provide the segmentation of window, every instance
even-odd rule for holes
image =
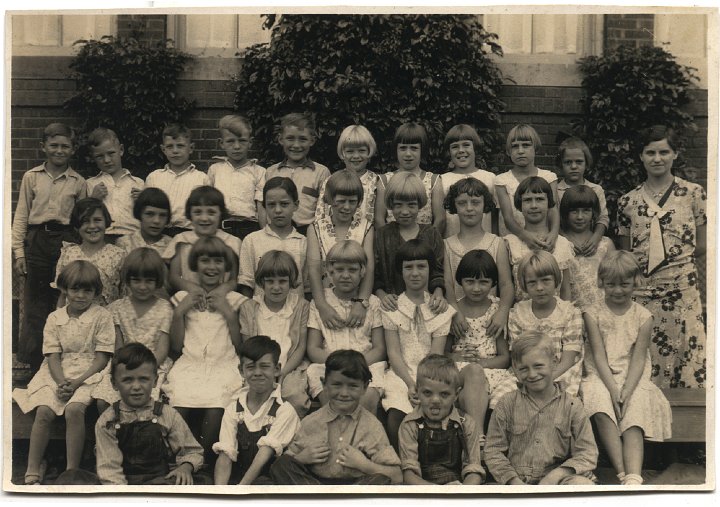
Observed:
[[[708,89],[707,40],[708,19],[707,15],[681,14],[657,14],[655,18],[655,45],[662,46],[676,57],[678,63],[696,68],[700,79],[699,87]]]
[[[103,36],[116,34],[117,29],[116,16],[107,15],[12,15],[12,33],[13,55],[30,56],[56,56],[71,55],[74,42],[81,39],[98,39]]]
[[[215,15],[180,15],[171,17],[169,25],[171,32],[169,36],[177,41],[178,47],[192,54],[200,56],[218,56],[233,57],[237,51],[257,43],[269,42],[271,32],[262,28],[262,19],[260,14],[245,14],[241,15],[223,14]]]

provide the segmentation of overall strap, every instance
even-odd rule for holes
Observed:
[[[153,414],[157,417],[161,416],[162,414],[163,406],[163,402],[161,401],[157,401],[154,403],[153,410]]]
[[[244,408],[241,403],[239,399],[236,402],[236,413],[242,413],[244,412]]]
[[[268,412],[268,416],[275,417],[278,409],[279,409],[280,405],[277,400],[277,398],[275,398],[271,407]]]
[[[110,428],[114,427],[117,429],[119,428],[120,414],[120,407],[119,409],[120,402],[116,401],[112,406],[114,417],[106,423],[106,428],[110,429]]]

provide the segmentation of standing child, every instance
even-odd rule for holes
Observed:
[[[504,325],[499,334],[492,333],[491,320],[499,312],[500,300],[492,294],[498,283],[499,270],[491,255],[485,250],[470,250],[462,258],[455,273],[455,282],[462,286],[464,295],[457,303],[457,311],[463,315],[468,329],[464,334],[453,336],[451,357],[456,361],[464,382],[474,376],[473,382],[484,387],[476,392],[463,391],[460,395],[466,406],[471,407],[475,410],[468,410],[479,425],[478,430],[483,435],[486,415],[488,407],[493,408],[504,392],[500,387],[506,383],[514,381],[514,377],[508,370],[510,363],[508,345]]]
[[[25,389],[14,389],[13,398],[25,414],[37,408],[30,438],[25,484],[38,484],[42,481],[41,464],[50,436],[51,425],[56,417],[64,415],[66,420],[67,470],[79,468],[85,440],[85,412],[92,399],[91,394],[95,386],[102,378],[102,372],[114,350],[114,333],[111,313],[93,303],[103,290],[100,273],[89,261],[78,260],[70,263],[59,273],[58,286],[67,299],[67,305],[52,312],[49,316],[44,330],[43,353],[46,357],[37,373]]]
[[[330,175],[329,169],[325,166],[310,159],[309,153],[317,138],[315,123],[311,115],[307,113],[291,113],[282,117],[280,121],[280,132],[278,136],[278,141],[282,148],[285,156],[284,160],[269,167],[266,172],[267,180],[276,176],[290,177],[300,193],[299,204],[293,215],[293,220],[295,227],[301,234],[305,235],[308,227],[315,219],[315,212],[320,194],[320,190]]]
[[[550,206],[549,214],[545,219],[545,224],[548,230],[547,234],[542,238],[523,229],[525,218],[518,206],[513,207],[520,184],[529,177],[538,177],[547,181],[551,188],[552,202],[559,203],[557,191],[557,177],[554,172],[541,169],[535,166],[535,160],[536,150],[541,147],[540,137],[531,125],[520,124],[513,127],[508,134],[506,145],[506,153],[511,159],[513,166],[510,170],[497,176],[495,182],[497,198],[501,213],[499,224],[499,233],[502,237],[509,233],[514,234],[533,248],[552,250],[559,233],[560,222],[557,208]]]
[[[145,185],[143,180],[132,175],[128,169],[123,168],[122,163],[123,147],[114,131],[100,127],[91,132],[88,138],[88,145],[90,149],[90,154],[101,173],[87,180],[87,191],[89,196],[102,200],[113,219],[106,232],[106,240],[114,244],[120,237],[137,232],[139,228],[138,220],[132,215],[134,201]]]
[[[492,292],[492,296],[500,296],[500,303],[490,316],[491,320],[487,321],[489,335],[497,338],[501,337],[507,324],[507,317],[514,300],[511,269],[509,264],[507,248],[504,239],[484,230],[482,215],[492,208],[492,197],[487,187],[480,180],[473,178],[465,178],[451,185],[445,200],[445,207],[450,215],[459,217],[460,231],[444,240],[445,250],[445,264],[444,268],[445,286],[449,303],[458,310],[456,303],[465,296],[462,284],[457,281],[457,270],[462,258],[470,251],[475,249],[487,251],[494,261],[498,276]],[[459,310],[453,317],[453,334],[458,338],[463,338],[469,329],[463,313]]]
[[[172,212],[167,233],[172,237],[191,228],[190,218],[183,215],[186,202],[192,190],[200,185],[208,185],[210,181],[207,174],[195,168],[194,164],[189,161],[194,146],[192,140],[191,132],[187,127],[176,124],[171,124],[163,128],[161,149],[168,161],[164,168],[155,170],[148,175],[145,183],[146,187],[156,187],[161,189],[169,196]]]
[[[433,201],[433,214],[435,218],[434,224],[442,234],[443,238],[448,238],[458,233],[460,229],[458,217],[448,210],[447,206],[443,206],[447,195],[452,185],[464,179],[474,178],[485,185],[492,199],[487,199],[481,220],[483,229],[489,232],[497,229],[497,223],[493,224],[493,218],[496,218],[496,211],[493,205],[495,200],[494,193],[494,185],[495,175],[488,171],[477,168],[477,158],[476,151],[480,150],[482,143],[475,129],[469,125],[460,124],[454,126],[448,131],[444,140],[444,147],[450,158],[451,171],[440,175],[441,198]]]
[[[585,185],[577,185],[567,189],[560,203],[560,211],[562,230],[562,235],[574,245],[576,254],[571,283],[571,300],[582,310],[599,302],[604,299],[603,291],[598,286],[597,273],[599,264],[607,253],[615,249],[611,240],[603,235],[595,248],[593,254],[577,254],[578,246],[593,242],[593,229],[600,213],[600,203],[595,192]]]
[[[121,271],[121,279],[124,285],[128,289],[129,295],[110,304],[108,308],[112,315],[115,328],[115,343],[117,349],[129,343],[139,342],[148,347],[155,356],[159,366],[157,377],[158,383],[153,389],[152,395],[156,399],[160,400],[160,389],[172,364],[172,360],[168,357],[169,347],[169,334],[173,311],[169,301],[158,297],[158,290],[163,288],[166,272],[165,264],[153,248],[141,247],[130,252],[123,263]],[[118,401],[118,393],[113,389],[110,376],[106,376],[92,394],[98,401],[99,414],[103,412],[109,405]]]
[[[168,224],[171,212],[170,203],[167,195],[161,189],[149,187],[141,191],[135,200],[133,207],[133,216],[140,222],[140,230],[119,238],[116,244],[128,252],[140,247],[151,247],[162,255],[172,238],[162,233]]]
[[[651,365],[649,347],[653,318],[649,311],[632,300],[633,291],[642,281],[641,269],[630,251],[616,251],[608,254],[600,264],[598,276],[606,298],[583,313],[591,347],[585,359],[586,376],[582,379],[581,392],[587,414],[595,419],[601,439],[614,469],[623,485],[642,485],[641,472],[644,448],[643,439],[660,442],[671,437],[671,425],[672,415],[670,405],[658,387],[651,382]]]
[[[160,401],[152,395],[158,381],[156,356],[141,343],[129,343],[117,350],[112,362],[110,373],[113,387],[117,390],[119,400],[114,403],[112,408],[102,413],[95,426],[97,467],[97,474],[102,484],[135,485],[182,485],[205,484],[209,482],[205,477],[192,472],[197,472],[203,463],[203,450],[192,434],[183,418],[176,410]]]
[[[451,358],[431,353],[420,362],[417,369],[418,405],[404,418],[399,431],[399,444],[404,483],[409,485],[440,484],[455,484],[478,485],[485,480],[485,471],[481,464],[481,450],[482,432],[475,420],[457,409],[455,403],[462,388],[460,373]]]
[[[222,150],[226,152],[226,157],[212,157],[221,160],[209,166],[208,175],[211,185],[221,190],[226,197],[229,216],[222,221],[222,229],[243,241],[248,234],[259,230],[266,225],[264,210],[260,204],[262,198],[265,179],[265,168],[257,164],[257,159],[248,159],[248,153],[252,143],[252,129],[247,119],[239,115],[225,115],[219,121],[220,138],[218,142]]]
[[[329,251],[326,257],[326,266],[334,287],[324,289],[324,300],[338,314],[339,318],[348,321],[355,302],[361,302],[367,311],[362,325],[358,327],[347,325],[337,329],[330,328],[323,323],[315,300],[311,302],[308,324],[308,335],[307,356],[312,362],[308,369],[308,379],[311,397],[318,398],[324,406],[328,399],[322,388],[322,376],[324,372],[324,362],[332,351],[343,349],[357,350],[363,354],[369,366],[373,379],[361,401],[362,406],[375,414],[382,394],[382,388],[385,371],[387,367],[384,338],[379,299],[371,294],[367,300],[360,297],[360,292],[363,280],[367,275],[367,255],[361,245],[351,240],[344,240],[336,243]]]
[[[586,170],[592,166],[593,159],[589,149],[583,140],[575,137],[569,137],[562,142],[558,149],[557,164],[564,178],[557,184],[558,202],[562,202],[563,195],[569,189],[581,185],[589,187],[597,196],[599,210],[595,216],[595,222],[590,235],[576,241],[571,240],[574,244],[576,256],[582,257],[586,256],[590,257],[594,256],[602,241],[609,226],[609,219],[604,191],[602,187],[585,179],[584,175]],[[561,211],[561,228],[562,226],[562,209]]]
[[[325,198],[328,209],[323,205],[318,206],[317,219],[307,233],[308,244],[307,257],[309,276],[315,305],[323,322],[332,329],[361,326],[366,314],[368,299],[372,292],[374,277],[374,258],[373,243],[374,235],[372,223],[356,213],[364,198],[364,190],[360,179],[350,170],[342,170],[335,173],[327,180]],[[368,260],[357,299],[347,320],[343,320],[325,299],[324,289],[332,286],[331,278],[326,273],[326,259],[329,251],[338,241],[353,240],[362,245]]]
[[[433,312],[429,305],[431,297],[428,291],[428,282],[431,277],[434,264],[434,255],[429,246],[418,239],[413,239],[400,246],[395,257],[395,270],[402,275],[405,289],[396,300],[397,309],[392,311],[383,311],[382,320],[385,333],[385,340],[390,368],[385,377],[385,396],[382,403],[388,413],[387,432],[393,446],[397,448],[398,429],[402,420],[417,404],[417,391],[415,381],[419,361],[430,353],[443,354],[454,310],[451,306],[439,313]],[[474,392],[469,386],[465,386],[469,392]]]
[[[102,290],[97,296],[96,303],[105,306],[119,298],[120,270],[126,251],[121,248],[105,242],[105,231],[111,222],[111,218],[106,207],[99,199],[91,198],[86,198],[78,201],[72,211],[70,222],[77,232],[80,238],[81,244],[64,242],[57,265],[57,276],[69,263],[75,260],[86,260],[90,262],[99,270],[102,283]],[[62,294],[58,301],[58,307],[65,305],[65,298]],[[57,289],[57,279],[51,285]]]
[[[597,467],[598,452],[591,426],[580,399],[562,390],[553,380],[553,368],[558,364],[551,340],[538,330],[525,332],[514,344],[511,354],[513,369],[522,386],[517,391],[507,394],[500,400],[491,416],[484,456],[487,467],[498,483],[513,485],[567,485],[590,486],[594,484],[593,470]]]
[[[508,322],[508,329],[511,351],[514,346],[513,342],[523,333],[530,330],[540,330],[552,341],[557,362],[553,371],[553,379],[564,382],[564,390],[570,394],[577,395],[581,379],[583,350],[583,323],[580,311],[571,303],[554,296],[560,284],[562,275],[558,264],[552,255],[544,251],[537,251],[528,254],[519,264],[519,282],[523,291],[527,292],[530,299],[518,302],[511,310]]]
[[[268,251],[277,250],[287,252],[293,259],[297,267],[297,278],[290,283],[301,296],[305,292],[310,292],[306,265],[307,237],[297,232],[293,226],[292,217],[298,206],[298,192],[291,178],[275,177],[267,180],[263,190],[263,204],[268,223],[262,230],[249,234],[242,243],[240,255],[238,280],[239,291],[249,299],[261,291],[263,287],[256,287],[255,282],[259,261]]]
[[[393,210],[396,220],[378,229],[374,243],[376,264],[374,286],[375,295],[380,299],[383,310],[390,311],[396,310],[398,297],[405,289],[405,283],[401,272],[396,269],[396,254],[399,248],[408,241],[415,239],[427,245],[433,251],[433,263],[427,289],[431,292],[430,308],[435,312],[444,312],[447,306],[447,302],[444,297],[444,279],[443,275],[444,259],[443,241],[437,229],[428,224],[417,223],[418,210],[426,204],[427,199],[423,185],[419,178],[410,172],[400,172],[392,178],[388,184],[385,199],[387,208]]]
[[[292,440],[300,425],[300,421],[292,405],[281,398],[280,389],[275,381],[280,372],[280,345],[267,336],[252,336],[244,341],[239,350],[241,374],[245,380],[246,386],[241,389],[238,399],[226,407],[223,417],[219,441],[212,446],[218,457],[214,472],[216,485],[238,484],[243,485],[269,483],[269,469],[276,456],[280,456]]]
[[[192,247],[199,239],[208,238],[218,238],[225,246],[229,263],[226,266],[226,275],[216,293],[226,292],[235,289],[238,269],[238,262],[241,246],[241,240],[219,229],[222,220],[227,214],[223,194],[215,188],[210,186],[201,186],[192,190],[186,202],[185,213],[192,223],[193,230],[180,233],[173,238],[163,254],[163,259],[170,262],[169,281],[173,289],[186,291],[204,308],[208,294],[201,290],[199,282],[199,274],[191,268],[189,260]]]
[[[233,291],[219,294],[214,292],[223,282],[231,264],[230,254],[226,245],[217,237],[204,237],[197,240],[190,251],[189,266],[198,275],[200,287],[207,295],[207,307],[202,310],[196,308],[195,302],[188,292],[180,291],[173,296],[172,302],[175,306],[170,331],[170,344],[173,351],[181,354],[170,371],[163,389],[170,399],[170,404],[177,409],[189,425],[205,450],[206,462],[214,463],[212,445],[217,442],[223,410],[243,384],[238,369],[239,360],[236,351],[241,341],[238,314],[239,305],[247,298]],[[194,415],[200,419],[197,425],[193,424]]]
[[[531,177],[526,179],[519,185],[515,194],[514,203],[517,210],[521,211],[525,221],[524,227],[525,237],[534,237],[539,241],[544,242],[550,233],[548,229],[547,218],[549,209],[556,209],[556,201],[551,187],[545,180],[539,177]],[[563,237],[558,237],[549,250],[555,258],[562,272],[562,278],[558,286],[560,297],[566,300],[570,299],[570,289],[572,280],[571,273],[574,263],[574,253],[572,244]],[[513,273],[516,301],[526,299],[527,295],[523,291],[520,281],[518,268],[521,259],[531,252],[538,249],[533,242],[528,242],[513,234],[508,234],[505,238],[509,251],[509,258]]]
[[[425,128],[417,123],[410,122],[401,125],[395,132],[393,143],[397,156],[398,164],[398,171],[390,171],[380,176],[380,183],[377,188],[377,212],[375,216],[375,222],[377,230],[396,219],[392,210],[386,203],[387,186],[393,175],[407,172],[416,175],[424,186],[424,204],[420,206],[417,216],[418,224],[429,225],[433,224],[433,202],[442,202],[442,188],[437,185],[438,175],[422,169],[420,164],[426,164],[429,150],[428,138]]]
[[[255,283],[264,290],[255,294],[254,298],[245,302],[240,308],[239,320],[243,340],[258,335],[269,336],[280,344],[281,351],[279,359],[280,371],[278,382],[282,388],[282,398],[294,406],[300,417],[304,416],[310,408],[307,373],[308,362],[305,358],[307,342],[307,326],[309,311],[309,303],[295,290],[298,278],[298,269],[292,257],[286,252],[272,249],[261,258],[255,273]]]
[[[270,471],[272,479],[276,484],[307,485],[384,485],[403,483],[399,457],[389,443],[383,427],[376,417],[361,406],[360,402],[372,377],[363,355],[355,350],[338,350],[329,355],[325,362],[324,387],[330,402],[303,420],[299,430],[285,453],[276,460]]]
[[[31,372],[36,372],[43,360],[42,348],[43,336],[43,327],[50,312],[55,308],[58,292],[50,286],[56,275],[56,266],[63,242],[72,240],[72,228],[69,224],[70,216],[76,201],[86,197],[86,181],[68,165],[70,158],[75,152],[75,132],[69,127],[60,123],[50,123],[43,132],[40,148],[47,158],[42,164],[29,170],[23,175],[12,226],[12,248],[15,270],[18,275],[25,277],[23,299],[24,314],[20,328],[18,360],[30,364]]]

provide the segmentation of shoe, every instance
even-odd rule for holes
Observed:
[[[627,486],[638,486],[643,484],[643,479],[640,475],[634,474],[626,474],[623,478],[621,484]]]
[[[35,485],[40,484],[40,475],[38,474],[26,473],[24,477],[24,484],[29,486],[31,485]]]

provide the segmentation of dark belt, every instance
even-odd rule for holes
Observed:
[[[71,230],[71,226],[55,221],[44,222],[46,223],[36,224],[28,224],[28,230],[40,229],[46,232],[62,232]]]
[[[238,223],[248,221],[256,221],[249,217],[235,216],[231,216],[221,221],[221,228],[226,229],[232,227],[232,223]]]

